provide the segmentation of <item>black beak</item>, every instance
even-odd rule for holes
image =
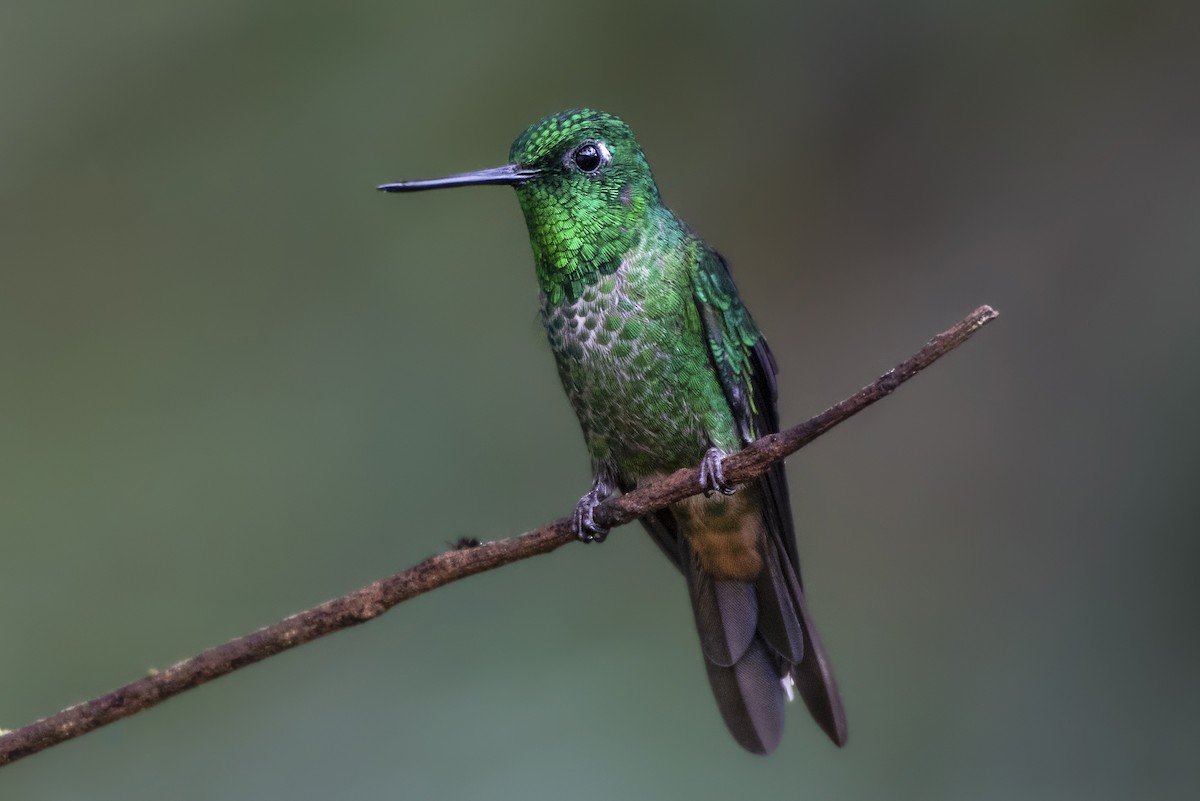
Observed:
[[[407,192],[458,186],[485,184],[518,185],[539,174],[539,170],[525,168],[512,164],[500,167],[453,175],[437,179],[406,181],[380,185],[378,189],[385,192]]]

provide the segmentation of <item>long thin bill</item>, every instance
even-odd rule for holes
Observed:
[[[539,170],[522,168],[517,165],[510,164],[499,167],[458,174],[437,179],[405,181],[380,185],[378,189],[385,192],[407,192],[458,186],[488,184],[514,185],[519,184],[537,175]]]

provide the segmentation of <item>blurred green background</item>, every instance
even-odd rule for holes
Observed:
[[[789,460],[810,598],[838,671],[851,721],[850,745],[838,752],[795,705],[781,750],[767,760],[743,754],[725,732],[708,692],[682,582],[639,529],[480,576],[415,600],[373,624],[297,650],[0,771],[0,799],[517,798],[1090,799],[1191,797],[1200,778],[1200,661],[1196,474],[1200,274],[1200,70],[1193,14],[1166,3],[1090,2],[462,3],[143,0],[0,5],[0,727],[13,728],[410,564],[463,535],[496,539],[568,513],[590,479],[584,449],[536,319],[536,286],[523,221],[510,190],[484,188],[409,197],[379,196],[376,183],[497,165],[526,123],[567,106],[590,105],[622,114],[638,132],[668,203],[730,259],[744,296],[780,358],[783,421],[794,424],[848,394],[984,301],[1003,312],[996,325],[886,401]]]

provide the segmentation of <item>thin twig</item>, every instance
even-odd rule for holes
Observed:
[[[271,656],[339,630],[371,620],[401,602],[451,582],[525,558],[552,551],[574,540],[569,519],[563,518],[523,535],[437,554],[404,571],[284,619],[272,625],[222,644],[97,698],[72,706],[54,715],[0,736],[0,767],[163,702],[173,696]],[[975,332],[998,315],[990,306],[982,306],[925,345],[920,351],[850,397],[805,422],[780,433],[767,435],[728,457],[723,464],[725,479],[742,484],[762,474],[767,468],[896,389],[901,384],[967,340]],[[687,468],[600,505],[595,512],[596,523],[612,529],[700,491],[698,468]]]

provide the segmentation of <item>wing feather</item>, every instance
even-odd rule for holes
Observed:
[[[782,462],[774,464],[758,481],[763,495],[762,513],[767,535],[763,546],[765,568],[756,585],[757,630],[779,663],[780,675],[792,672],[804,701],[823,729],[839,746],[846,740],[846,721],[837,687],[827,658],[808,611],[800,576],[800,568],[786,475]],[[693,292],[714,369],[730,406],[743,444],[778,430],[776,363],[766,342],[741,301],[726,261],[716,251],[700,246],[693,273]]]

